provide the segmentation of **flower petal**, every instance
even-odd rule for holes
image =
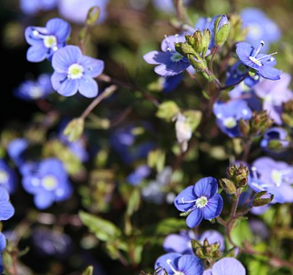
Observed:
[[[82,53],[80,49],[76,46],[69,45],[62,48],[56,52],[53,56],[52,61],[52,65],[55,71],[59,72],[60,73],[68,73],[68,69],[70,65],[78,63],[82,57]]]
[[[280,76],[281,72],[277,69],[273,67],[269,66],[265,66],[265,65],[261,67],[258,72],[259,72],[259,74],[263,77],[267,79],[274,80],[279,80],[280,78]]]
[[[56,91],[60,89],[62,82],[67,79],[67,74],[63,73],[59,73],[55,71],[52,75],[51,78],[51,82],[54,90],[56,90]]]
[[[97,96],[98,92],[98,86],[96,81],[89,77],[84,77],[78,80],[78,89],[80,93],[84,96],[88,98],[92,98]]]
[[[228,258],[224,258],[214,264],[212,270],[212,274],[215,275],[236,275],[234,274],[241,275],[245,275],[246,273],[245,269],[241,263],[237,260],[234,258],[226,257]]]
[[[168,51],[167,53],[156,51],[151,51],[143,56],[144,60],[149,64],[164,64],[170,61],[171,55]]]
[[[186,222],[189,228],[193,228],[200,224],[200,222],[201,222],[203,218],[203,214],[201,209],[197,208],[195,208],[188,216],[186,220]]]
[[[208,199],[214,196],[217,192],[218,188],[218,184],[216,179],[212,177],[207,177],[203,178],[196,183],[194,187],[194,192],[198,198],[199,197],[204,196],[208,198]]]
[[[203,209],[203,215],[204,219],[209,220],[214,218],[220,215],[222,211],[223,207],[223,200],[220,194],[216,194],[214,197],[209,200],[207,204]]]
[[[167,264],[167,261],[170,261],[171,265],[176,268],[177,266],[178,259],[181,257],[181,254],[177,253],[168,253],[158,258],[155,264],[155,269],[159,268],[160,267],[164,268],[166,270],[168,274],[172,274],[174,273],[171,268],[169,264]]]
[[[197,198],[194,193],[194,186],[189,186],[178,194],[174,201],[175,207],[180,211],[185,212],[192,207],[195,203],[196,202],[187,203],[183,201],[193,201]]]
[[[9,195],[7,191],[4,187],[0,187],[0,204],[1,202],[5,202],[9,201]]]
[[[71,96],[75,94],[76,94],[78,87],[78,80],[72,79],[66,79],[61,85],[57,91],[60,94],[64,96]]]
[[[40,192],[34,196],[34,202],[37,208],[41,210],[47,208],[52,205],[53,201],[54,201],[53,198],[52,194],[50,192],[46,192],[42,191],[44,192]]]
[[[190,243],[190,239],[187,235],[171,234],[165,238],[163,245],[164,250],[168,252],[177,252],[181,254],[188,254],[192,253],[192,251],[189,245],[192,243]]]
[[[179,259],[178,264],[178,271],[180,271],[184,273],[186,275],[202,274],[203,272],[203,266],[200,259],[193,255],[184,255]]]
[[[0,232],[0,252],[2,252],[6,247],[6,239],[3,233]]]
[[[104,61],[86,56],[83,56],[80,62],[80,64],[84,67],[85,71],[86,72],[84,72],[86,76],[95,77],[96,77],[101,74],[104,69]]]
[[[28,49],[27,54],[26,56],[28,61],[33,62],[39,62],[43,61],[46,57],[48,52],[48,50],[44,45],[43,43],[37,43],[39,44],[35,44]]]
[[[71,31],[71,27],[70,24],[63,20],[59,18],[55,18],[51,19],[47,22],[46,27],[50,34],[52,34],[56,36],[58,41],[58,43],[62,43],[66,41],[66,40],[69,36]]]
[[[15,212],[15,211],[11,203],[9,202],[3,202],[1,203],[0,212],[0,220],[7,220],[13,216]]]

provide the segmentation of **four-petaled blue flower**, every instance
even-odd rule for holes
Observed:
[[[12,205],[9,201],[9,196],[8,192],[4,187],[0,187],[0,221],[5,220],[7,220],[13,216],[15,211]]]
[[[272,66],[276,65],[276,61],[272,54],[266,55],[268,54],[261,54],[259,53],[264,43],[262,40],[260,46],[256,49],[251,45],[248,43],[244,42],[240,42],[236,44],[236,52],[240,60],[247,66],[255,70],[258,74],[264,78],[273,80],[277,80],[281,78],[280,77],[281,72],[277,69]]]
[[[76,94],[78,90],[83,96],[90,98],[97,96],[98,92],[98,87],[97,83],[93,78],[101,74],[104,68],[104,62],[101,60],[92,58],[88,56],[84,56],[81,51],[79,47],[70,45],[69,45],[59,50],[59,51],[54,54],[52,61],[52,65],[55,71],[53,74],[51,79],[53,87],[58,93],[64,96],[71,96]]]
[[[168,36],[162,41],[161,46],[162,51],[153,51],[148,53],[143,56],[144,60],[148,63],[157,65],[154,70],[159,75],[167,77],[168,76],[174,76],[179,74],[185,70],[190,66],[189,60],[183,56],[175,50],[175,43],[181,42],[185,42],[185,37],[181,35],[174,35],[172,36]]]
[[[52,205],[53,201],[63,201],[67,199],[71,196],[72,192],[72,188],[68,178],[67,172],[65,171],[63,163],[59,160],[54,158],[50,158],[42,161],[34,168],[36,169],[32,171],[23,175],[23,186],[26,191],[34,195],[34,203],[38,209],[43,209],[47,208]]]
[[[200,259],[193,255],[182,255],[179,253],[168,253],[158,258],[155,264],[155,269],[162,268],[166,271],[168,275],[202,275],[203,273],[203,266]]]
[[[27,52],[27,60],[31,62],[38,62],[42,61],[46,58],[51,59],[52,55],[61,48],[65,46],[67,38],[69,37],[71,30],[70,25],[65,21],[61,19],[57,18],[53,18],[48,21],[45,27],[40,27],[30,26],[26,28],[25,32],[25,36],[27,43],[31,45]]]
[[[47,74],[41,74],[36,81],[29,80],[22,83],[14,93],[15,96],[24,100],[30,101],[38,99],[43,99],[47,97],[49,95],[54,92],[51,82],[51,75]]]
[[[223,206],[223,200],[219,193],[217,195],[218,188],[218,184],[216,179],[212,177],[207,177],[198,181],[194,186],[190,186],[183,190],[179,194],[175,199],[174,203],[177,209],[182,212],[189,213],[186,222],[189,228],[193,228],[198,225],[204,219],[209,220],[219,216],[222,210]]]
[[[204,271],[203,275],[246,275],[246,273],[245,269],[241,263],[236,259],[235,258],[227,257],[228,258],[224,258],[216,262],[211,269]]]

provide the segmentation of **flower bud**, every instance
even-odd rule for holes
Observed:
[[[270,128],[273,123],[273,120],[269,118],[266,112],[267,111],[265,111],[257,113],[257,112],[254,113],[251,122],[251,133],[255,135],[256,136],[262,135],[268,128]]]
[[[236,193],[236,189],[235,185],[231,180],[223,178],[219,180],[220,185],[226,192],[226,193],[230,194],[234,194]]]
[[[211,40],[211,33],[209,29],[205,29],[203,32],[202,39],[202,48],[203,46],[202,54],[203,58],[205,56],[210,44]]]
[[[263,206],[268,204],[273,200],[274,196],[275,195],[265,192],[267,191],[263,191],[261,192],[260,192],[256,194],[252,203],[252,205],[256,207]]]
[[[226,15],[221,15],[223,16],[219,16],[215,21],[214,28],[215,35],[214,40],[216,46],[219,47],[223,46],[223,45],[227,39],[230,31],[230,23]]]
[[[73,142],[79,139],[83,132],[84,128],[84,119],[80,118],[76,118],[76,119],[71,120],[66,127],[63,132],[64,135],[67,136],[68,140],[71,142]]]
[[[238,123],[239,123],[239,129],[243,137],[248,137],[249,135],[250,130],[250,126],[249,121],[241,119],[240,119]]]

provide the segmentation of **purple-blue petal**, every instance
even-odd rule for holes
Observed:
[[[174,201],[175,207],[180,211],[185,212],[189,210],[193,205],[194,207],[195,202],[188,203],[182,202],[185,201],[192,201],[196,199],[198,199],[197,198],[194,193],[194,186],[189,186],[178,194]]]
[[[184,236],[177,234],[169,234],[165,239],[163,245],[164,250],[167,252],[175,252],[183,254],[187,252],[192,252],[190,238],[186,235],[182,235]]]
[[[164,268],[167,272],[168,274],[172,274],[174,273],[170,267],[171,266],[167,264],[168,259],[174,268],[178,267],[177,266],[178,260],[182,255],[178,253],[168,253],[158,258],[155,264],[155,269],[159,268],[160,267]]]
[[[43,192],[45,191],[37,193],[34,197],[34,202],[37,208],[41,210],[45,209],[52,205],[54,201],[54,198],[52,194],[48,192]]]
[[[186,275],[202,275],[204,269],[200,259],[193,255],[184,255],[179,259],[178,264],[178,271],[180,271],[184,273]]]
[[[64,96],[71,96],[75,94],[76,94],[78,87],[78,80],[74,79],[66,79],[66,80],[62,82],[62,83],[57,91],[60,94]]]
[[[51,82],[53,87],[56,91],[60,89],[62,82],[67,79],[67,74],[63,73],[59,73],[55,71],[52,75],[51,78]]]
[[[39,62],[43,61],[46,57],[48,52],[48,50],[43,44],[39,43],[37,44],[35,44],[28,49],[27,54],[26,56],[28,61],[33,62]]]
[[[259,72],[259,74],[263,77],[267,79],[274,80],[279,80],[280,78],[280,74],[281,74],[280,70],[277,69],[273,67],[264,65],[264,66],[261,67],[258,72]]]
[[[172,56],[173,55],[169,52],[163,52],[155,51],[151,51],[143,56],[144,59],[147,63],[152,64],[156,64],[154,65],[161,64],[169,63]]]
[[[83,56],[80,62],[80,64],[84,67],[85,71],[86,72],[84,72],[86,76],[95,77],[96,77],[101,74],[104,69],[104,62],[101,60],[93,58],[87,56]]]
[[[0,232],[0,252],[2,252],[6,247],[6,239],[3,233]]]
[[[202,209],[198,208],[195,208],[188,216],[186,220],[187,225],[189,228],[193,228],[200,224],[200,222],[201,222],[203,218],[203,214]]]
[[[217,193],[218,189],[218,184],[216,179],[212,177],[207,177],[203,178],[196,183],[194,187],[194,192],[197,197],[206,196],[208,199],[212,197]]]
[[[78,87],[79,93],[88,98],[92,98],[97,96],[98,92],[98,86],[96,81],[89,77],[82,77],[82,78],[78,80]]]
[[[216,194],[215,196],[208,201],[207,205],[203,208],[202,207],[203,215],[204,219],[209,220],[214,218],[220,215],[222,211],[223,207],[223,200],[220,194]]]
[[[64,43],[69,36],[71,31],[71,27],[70,24],[63,20],[59,18],[55,18],[51,19],[47,22],[46,27],[50,34],[52,34],[56,36],[58,41],[58,43]]]
[[[220,260],[213,265],[212,272],[213,275],[246,275],[246,273],[245,269],[241,263],[237,260],[234,258],[227,257]]]

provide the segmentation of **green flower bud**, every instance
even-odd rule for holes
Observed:
[[[223,16],[219,16],[215,21],[214,28],[215,35],[214,40],[214,42],[217,47],[221,47],[226,41],[229,35],[230,29],[230,23],[226,15],[221,15]]]
[[[252,205],[256,207],[262,206],[266,205],[272,201],[274,197],[274,195],[266,192],[267,191],[264,191],[257,193],[254,198]]]
[[[80,118],[76,118],[76,119],[71,120],[66,127],[63,132],[64,135],[67,136],[69,141],[72,142],[73,142],[79,139],[83,132],[84,128],[84,119]]]
[[[239,129],[243,137],[248,137],[250,132],[250,126],[249,121],[241,119],[239,121]]]
[[[202,44],[201,44],[203,48],[202,53],[203,58],[205,56],[210,44],[211,40],[211,33],[209,29],[205,29],[203,32],[202,39]]]
[[[219,180],[220,186],[227,192],[225,193],[231,194],[235,194],[236,192],[236,187],[234,183],[230,180],[225,178]]]

